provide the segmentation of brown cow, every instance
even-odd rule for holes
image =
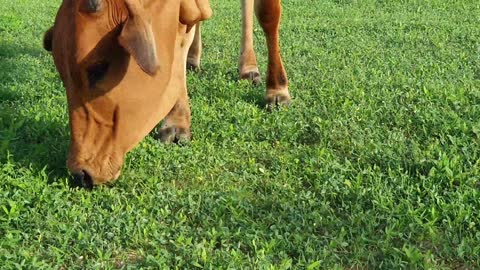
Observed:
[[[119,178],[125,154],[141,140],[164,118],[163,124],[159,132],[161,140],[170,141],[190,138],[190,110],[186,82],[186,65],[188,53],[195,36],[197,23],[212,16],[208,0],[64,0],[60,7],[53,27],[44,34],[44,48],[52,52],[55,64],[66,89],[68,102],[71,139],[67,165],[77,185],[88,188]],[[278,52],[278,27],[280,8],[280,0],[258,0],[256,5],[257,15],[266,33],[269,46],[269,72],[267,78],[267,102],[275,104],[286,103],[289,99],[286,76]],[[251,40],[251,33],[244,36],[244,44],[240,70],[242,75],[257,80],[258,75]],[[245,27],[251,32],[251,11],[253,0],[246,0],[244,4]]]

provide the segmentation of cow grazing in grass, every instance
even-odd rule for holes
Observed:
[[[44,34],[44,48],[52,52],[55,64],[66,89],[68,102],[71,138],[69,155],[67,165],[77,185],[88,188],[114,180],[119,177],[125,154],[141,140],[163,119],[163,124],[159,131],[159,137],[164,141],[173,141],[190,138],[190,110],[186,82],[186,64],[198,67],[201,47],[199,23],[212,15],[208,0],[64,0],[60,7],[53,27]],[[269,51],[269,62],[267,78],[267,104],[280,105],[288,103],[290,99],[287,88],[287,79],[279,53],[278,38],[278,26],[280,18],[280,0],[243,0],[244,33],[240,66],[240,76],[258,82],[259,75],[253,50],[252,31],[253,9],[254,5],[260,23],[266,34]]]

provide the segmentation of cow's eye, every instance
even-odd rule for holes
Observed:
[[[106,62],[99,62],[87,68],[87,73],[89,84],[92,88],[95,84],[103,79],[107,72],[110,65]]]

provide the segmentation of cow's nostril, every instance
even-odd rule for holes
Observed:
[[[93,189],[93,181],[91,177],[88,173],[84,171],[79,171],[81,172],[73,173],[72,176],[72,185],[73,187],[77,187],[84,188],[89,190]]]

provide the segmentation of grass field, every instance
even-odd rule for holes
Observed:
[[[285,0],[282,30],[282,52],[290,80],[294,104],[287,109],[269,114],[261,105],[265,85],[255,87],[237,79],[236,67],[240,36],[240,1],[211,0],[216,16],[204,25],[205,46],[202,72],[188,76],[192,104],[194,141],[185,146],[163,145],[149,136],[128,155],[122,177],[113,186],[97,188],[92,192],[68,189],[65,161],[68,149],[68,120],[64,90],[49,55],[41,49],[41,35],[52,23],[60,0],[0,0],[0,264],[2,269],[109,269],[113,268],[304,269],[480,269],[480,5],[478,1],[428,0]],[[255,31],[260,67],[265,74],[266,62],[263,35],[257,24]]]

